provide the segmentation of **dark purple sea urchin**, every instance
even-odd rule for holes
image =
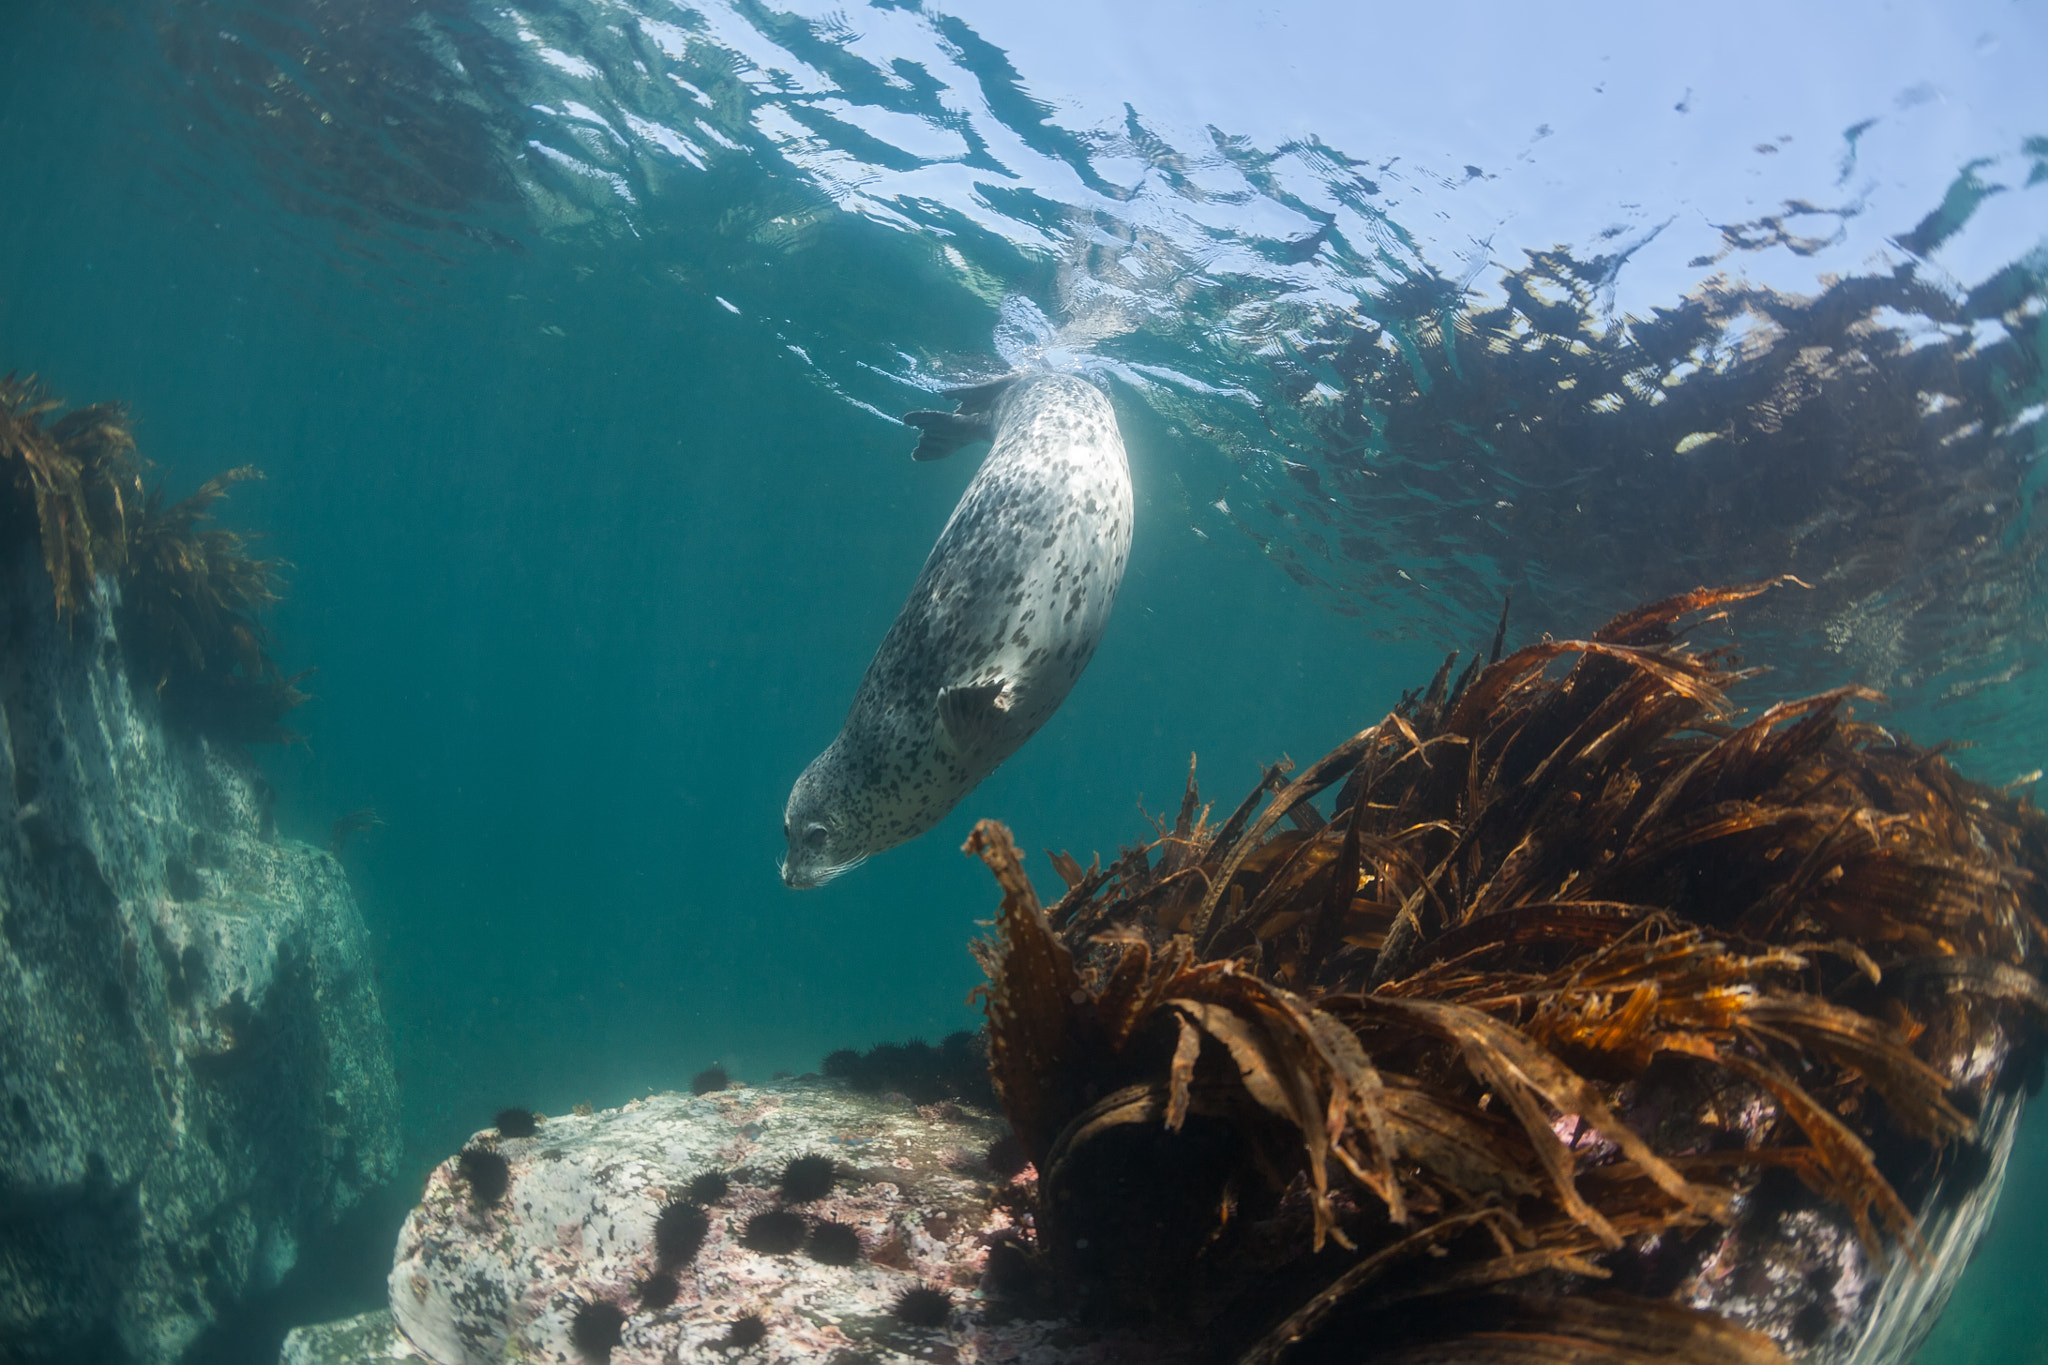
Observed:
[[[863,1248],[859,1234],[853,1227],[834,1221],[826,1220],[818,1223],[812,1228],[806,1250],[811,1259],[821,1264],[833,1266],[851,1266],[859,1261]]]
[[[722,1065],[715,1064],[696,1074],[691,1080],[691,1091],[693,1095],[700,1096],[726,1089],[731,1083],[731,1078]]]
[[[460,1152],[457,1165],[463,1180],[468,1184],[473,1202],[480,1208],[492,1207],[501,1201],[509,1189],[509,1166],[505,1158],[493,1149],[482,1147],[467,1147]]]
[[[1029,1162],[1021,1143],[1014,1133],[1006,1133],[991,1143],[986,1153],[987,1164],[998,1178],[1006,1182],[1018,1175]]]
[[[734,1321],[730,1326],[722,1344],[728,1347],[747,1349],[759,1344],[767,1337],[767,1326],[760,1314],[748,1314]]]
[[[685,1196],[690,1200],[707,1206],[719,1202],[730,1193],[732,1181],[724,1171],[712,1170],[701,1173],[692,1178],[686,1187]]]
[[[502,1109],[495,1115],[494,1125],[502,1138],[525,1138],[533,1136],[538,1131],[534,1111],[518,1107]]]
[[[793,1158],[784,1169],[778,1186],[786,1202],[796,1204],[807,1203],[821,1198],[830,1193],[837,1179],[836,1166],[830,1157],[816,1154],[810,1154]]]
[[[679,1282],[674,1272],[664,1269],[658,1269],[635,1284],[635,1295],[640,1307],[651,1312],[658,1312],[671,1306],[677,1299],[680,1288]]]
[[[922,1328],[943,1328],[951,1319],[953,1307],[951,1297],[947,1292],[928,1285],[920,1284],[905,1291],[896,1298],[891,1307],[891,1314],[900,1322],[908,1326]]]
[[[803,1243],[806,1228],[802,1216],[783,1210],[773,1210],[753,1216],[746,1222],[740,1238],[741,1244],[749,1250],[766,1255],[783,1255],[796,1251]]]
[[[575,1348],[590,1361],[608,1362],[612,1349],[620,1343],[627,1315],[619,1306],[607,1300],[595,1300],[582,1303],[572,1321],[570,1335]]]
[[[656,1218],[654,1226],[654,1241],[658,1264],[666,1270],[687,1264],[696,1256],[709,1230],[709,1215],[702,1206],[687,1200],[673,1200],[663,1206]]]

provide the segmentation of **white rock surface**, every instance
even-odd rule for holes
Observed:
[[[294,1329],[285,1337],[278,1365],[378,1365],[383,1362],[423,1362],[427,1359],[409,1346],[396,1329],[388,1310],[382,1308],[347,1319]]]
[[[0,548],[0,1356],[11,1362],[174,1361],[205,1327],[291,1267],[301,1244],[391,1175],[397,1156],[397,1104],[389,1041],[372,982],[366,934],[340,866],[327,853],[276,836],[267,817],[267,788],[246,753],[163,728],[153,695],[130,685],[106,589],[73,621],[55,620],[47,577],[32,544]]]
[[[989,1243],[1011,1225],[982,1154],[1002,1129],[988,1116],[951,1104],[916,1108],[898,1098],[853,1095],[835,1082],[810,1078],[759,1088],[737,1088],[702,1097],[662,1094],[587,1117],[550,1118],[531,1139],[499,1139],[487,1130],[474,1143],[497,1148],[509,1161],[510,1188],[501,1205],[478,1210],[453,1158],[437,1169],[401,1233],[390,1281],[391,1312],[404,1339],[436,1365],[513,1361],[581,1362],[569,1330],[583,1302],[608,1299],[630,1314],[611,1365],[666,1365],[677,1360],[721,1360],[725,1335],[736,1317],[759,1313],[768,1330],[760,1346],[732,1356],[753,1365],[1019,1362],[1046,1365],[1164,1360],[1157,1350],[1127,1337],[1091,1338],[1060,1321],[1015,1320],[977,1291]],[[831,1195],[798,1209],[808,1220],[832,1219],[859,1230],[862,1262],[844,1269],[818,1264],[802,1253],[765,1256],[740,1245],[747,1219],[783,1205],[773,1188],[790,1159],[813,1152],[833,1157],[843,1178]],[[651,1313],[636,1306],[633,1287],[654,1268],[653,1225],[660,1208],[695,1176],[715,1169],[734,1175],[733,1193],[714,1207],[705,1246],[679,1276],[680,1294],[672,1307]],[[897,1295],[921,1283],[950,1291],[957,1309],[945,1329],[906,1328],[888,1312]]]

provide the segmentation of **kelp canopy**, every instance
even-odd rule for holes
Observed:
[[[1730,652],[1685,644],[1685,619],[1763,592],[1760,586],[1692,593],[1623,615],[1585,641],[1545,641],[1431,685],[1297,775],[1278,767],[1218,825],[1190,779],[1176,819],[1105,870],[1053,854],[1067,894],[1042,909],[1006,829],[984,821],[969,839],[1005,893],[993,938],[982,943],[992,1071],[1005,1109],[1037,1173],[1032,1256],[1049,1284],[1097,1319],[1177,1325],[1230,1360],[1273,1361],[1767,1361],[1787,1351],[1844,1358],[1888,1261],[1929,1259],[1914,1209],[1963,1196],[1987,1168],[1978,1126],[2008,1123],[2040,1058],[2044,820],[2035,809],[1964,780],[1941,758],[1852,715],[1855,687],[1774,706],[1745,722],[1726,695],[1749,671]],[[1327,819],[1310,799],[1336,788]]]
[[[278,600],[280,561],[253,558],[240,534],[204,524],[232,484],[262,476],[247,465],[221,473],[188,497],[166,507],[162,484],[144,494],[143,473],[125,410],[112,402],[78,408],[48,420],[61,406],[34,379],[0,378],[0,521],[9,544],[37,538],[60,618],[75,615],[92,599],[94,579],[105,573],[120,583],[121,631],[133,672],[159,694],[167,717],[218,738],[246,742],[287,742],[295,737],[281,719],[307,697],[295,686],[305,675],[285,677],[269,654],[260,612]]]

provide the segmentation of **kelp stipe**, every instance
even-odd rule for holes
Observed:
[[[1584,641],[1542,641],[1452,679],[1454,660],[1386,718],[1294,776],[1279,766],[1218,826],[1191,776],[1175,821],[1104,869],[1052,854],[1068,891],[1048,910],[1037,900],[1008,831],[984,820],[968,840],[1004,891],[994,935],[981,943],[992,1077],[1024,1151],[1037,1168],[1034,1257],[1071,1304],[1097,1320],[1185,1323],[1237,1360],[1769,1360],[1858,1331],[1855,1321],[1728,1292],[1716,1268],[1801,1257],[1875,1274],[1928,1260],[1917,1221],[2037,1043],[2045,1007],[2041,939],[2048,824],[2034,808],[1960,778],[1941,757],[1852,717],[1853,687],[1778,705],[1744,722],[1725,693],[1749,674],[1729,652],[1685,645],[1681,621],[1766,591],[1762,585],[1694,592],[1627,613]],[[1310,799],[1336,788],[1327,820]]]

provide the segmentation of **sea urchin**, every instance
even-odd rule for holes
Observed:
[[[1006,1133],[991,1143],[986,1153],[987,1164],[1000,1180],[1007,1182],[1022,1172],[1029,1162],[1021,1143],[1014,1133]]]
[[[663,1206],[655,1220],[654,1237],[657,1261],[662,1268],[669,1269],[689,1263],[697,1254],[709,1230],[709,1215],[702,1206],[687,1200],[674,1200]]]
[[[696,1074],[691,1080],[691,1090],[693,1095],[700,1096],[726,1089],[731,1083],[731,1078],[722,1065],[715,1064]]]
[[[925,1328],[937,1328],[945,1326],[951,1319],[953,1304],[948,1292],[928,1285],[921,1284],[906,1290],[896,1298],[891,1307],[891,1314],[906,1326]]]
[[[783,1210],[772,1210],[754,1216],[746,1222],[740,1238],[741,1244],[749,1250],[766,1255],[780,1255],[795,1252],[804,1240],[805,1224],[800,1215]]]
[[[641,1307],[651,1312],[657,1312],[671,1306],[677,1299],[680,1287],[678,1279],[671,1270],[658,1269],[635,1284],[635,1295]]]
[[[608,1361],[612,1350],[621,1342],[626,1313],[614,1303],[602,1299],[585,1302],[579,1307],[572,1321],[570,1335],[575,1348],[588,1359],[599,1362]]]
[[[689,1200],[705,1205],[715,1204],[726,1197],[730,1192],[733,1183],[724,1171],[712,1170],[701,1173],[692,1178],[686,1187],[686,1196]]]
[[[859,1262],[863,1249],[859,1234],[853,1227],[835,1221],[825,1220],[816,1224],[811,1231],[807,1251],[811,1259],[821,1264],[833,1266],[849,1266]]]
[[[800,1204],[817,1200],[830,1193],[837,1179],[835,1164],[830,1157],[816,1154],[795,1157],[785,1167],[780,1180],[780,1191],[787,1202]]]
[[[759,1314],[748,1314],[734,1321],[730,1326],[722,1344],[726,1346],[744,1349],[759,1345],[767,1336],[767,1325]]]
[[[502,1138],[525,1138],[534,1136],[537,1130],[536,1116],[533,1111],[518,1107],[502,1109],[495,1116],[494,1124]]]
[[[458,1156],[458,1167],[463,1178],[469,1186],[473,1202],[480,1208],[488,1208],[500,1202],[508,1191],[510,1179],[509,1165],[505,1158],[493,1149],[482,1147],[467,1147]]]

